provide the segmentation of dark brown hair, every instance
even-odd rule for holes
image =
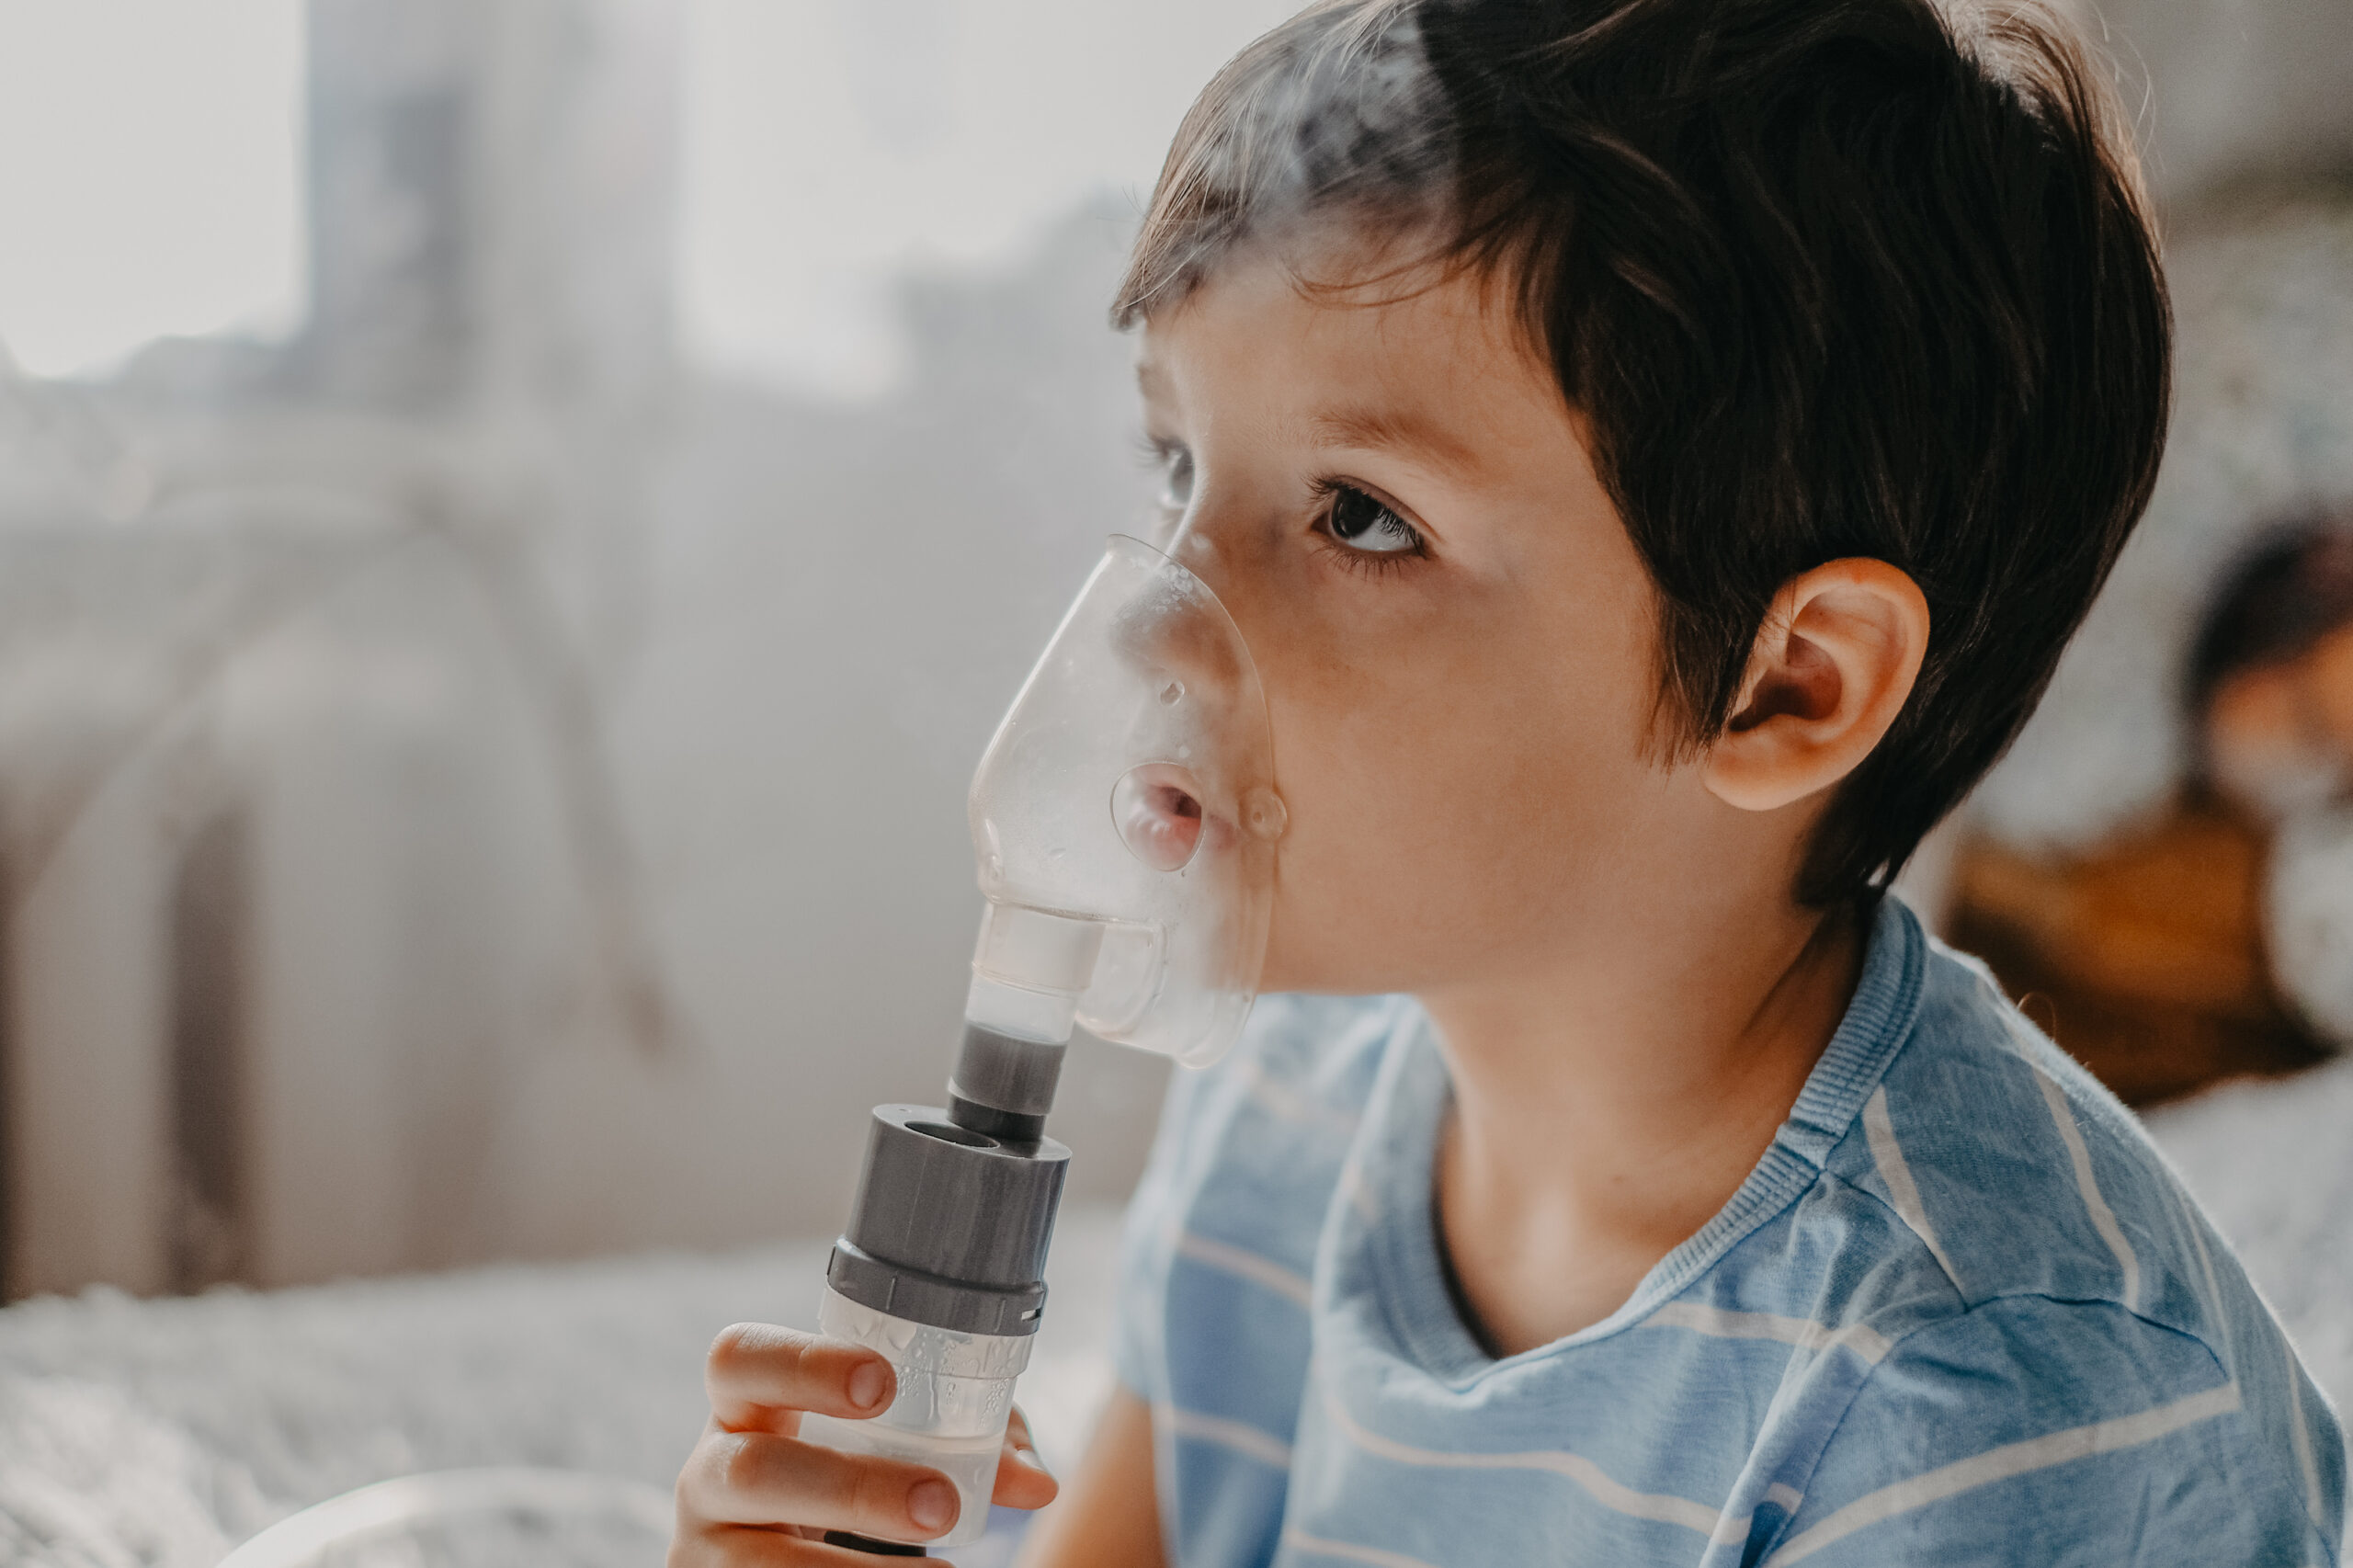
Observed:
[[[2169,391],[2169,308],[2131,139],[2109,85],[2069,30],[2040,5],[1900,0],[1328,0],[1285,23],[1229,63],[1191,108],[1170,152],[1113,313],[1122,326],[1180,300],[1240,242],[1339,222],[1359,236],[1434,235],[1415,261],[1477,269],[1506,285],[1517,317],[1588,424],[1597,468],[1657,587],[1662,751],[1687,756],[1722,733],[1771,598],[1790,577],[1838,557],[1874,556],[1909,574],[1931,608],[1932,637],[1911,699],[1874,753],[1846,779],[1818,828],[1796,892],[1815,906],[1873,894],[2001,754],[2020,729],[2148,498],[2162,447]]]

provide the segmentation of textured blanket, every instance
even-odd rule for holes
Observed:
[[[637,1478],[667,1489],[705,1420],[700,1360],[717,1330],[743,1318],[812,1325],[826,1246],[815,1242],[727,1257],[647,1256],[577,1265],[495,1267],[445,1276],[356,1282],[262,1294],[229,1290],[190,1299],[139,1301],[111,1290],[28,1301],[0,1312],[0,1564],[66,1568],[211,1568],[239,1541],[294,1510],[373,1481],[423,1470],[535,1464]],[[1050,1277],[1053,1304],[1020,1392],[1050,1465],[1066,1467],[1110,1378],[1103,1339],[1115,1213],[1075,1208],[1062,1218]],[[958,1560],[979,1568],[995,1554],[975,1547]]]

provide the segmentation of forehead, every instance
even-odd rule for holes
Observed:
[[[1554,380],[1491,280],[1464,269],[1408,271],[1338,282],[1310,276],[1262,254],[1233,257],[1177,304],[1148,318],[1139,339],[1138,381],[1152,410],[1194,426],[1241,420],[1262,426],[1270,421],[1326,445],[1420,445],[1456,463],[1475,460],[1482,451],[1564,429],[1571,415]]]

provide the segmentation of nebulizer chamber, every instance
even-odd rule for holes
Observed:
[[[1203,1065],[1229,1048],[1254,999],[1265,949],[1277,842],[1284,827],[1266,702],[1247,646],[1225,608],[1195,573],[1139,540],[1115,536],[991,741],[971,788],[969,813],[985,910],[973,960],[964,1032],[944,1107],[877,1107],[851,1218],[830,1257],[819,1330],[880,1350],[898,1372],[895,1402],[870,1421],[804,1415],[802,1437],[845,1450],[897,1457],[940,1469],[956,1483],[962,1505],[955,1529],[929,1544],[961,1546],[982,1533],[1013,1393],[1044,1310],[1043,1267],[1070,1152],[1044,1132],[1064,1053],[1076,1025],[1101,1038]]]

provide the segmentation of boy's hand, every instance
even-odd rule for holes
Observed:
[[[742,1324],[721,1333],[705,1364],[712,1417],[681,1472],[676,1485],[677,1526],[667,1561],[670,1568],[736,1568],[740,1565],[866,1565],[872,1557],[821,1541],[829,1529],[881,1538],[933,1539],[955,1526],[960,1504],[954,1486],[937,1471],[902,1461],[847,1454],[796,1439],[803,1411],[852,1419],[870,1417],[890,1407],[896,1380],[887,1360],[858,1346],[768,1325]],[[1014,1412],[995,1487],[995,1503],[1026,1510],[1044,1506],[1059,1488],[1037,1459],[1024,1418]]]

